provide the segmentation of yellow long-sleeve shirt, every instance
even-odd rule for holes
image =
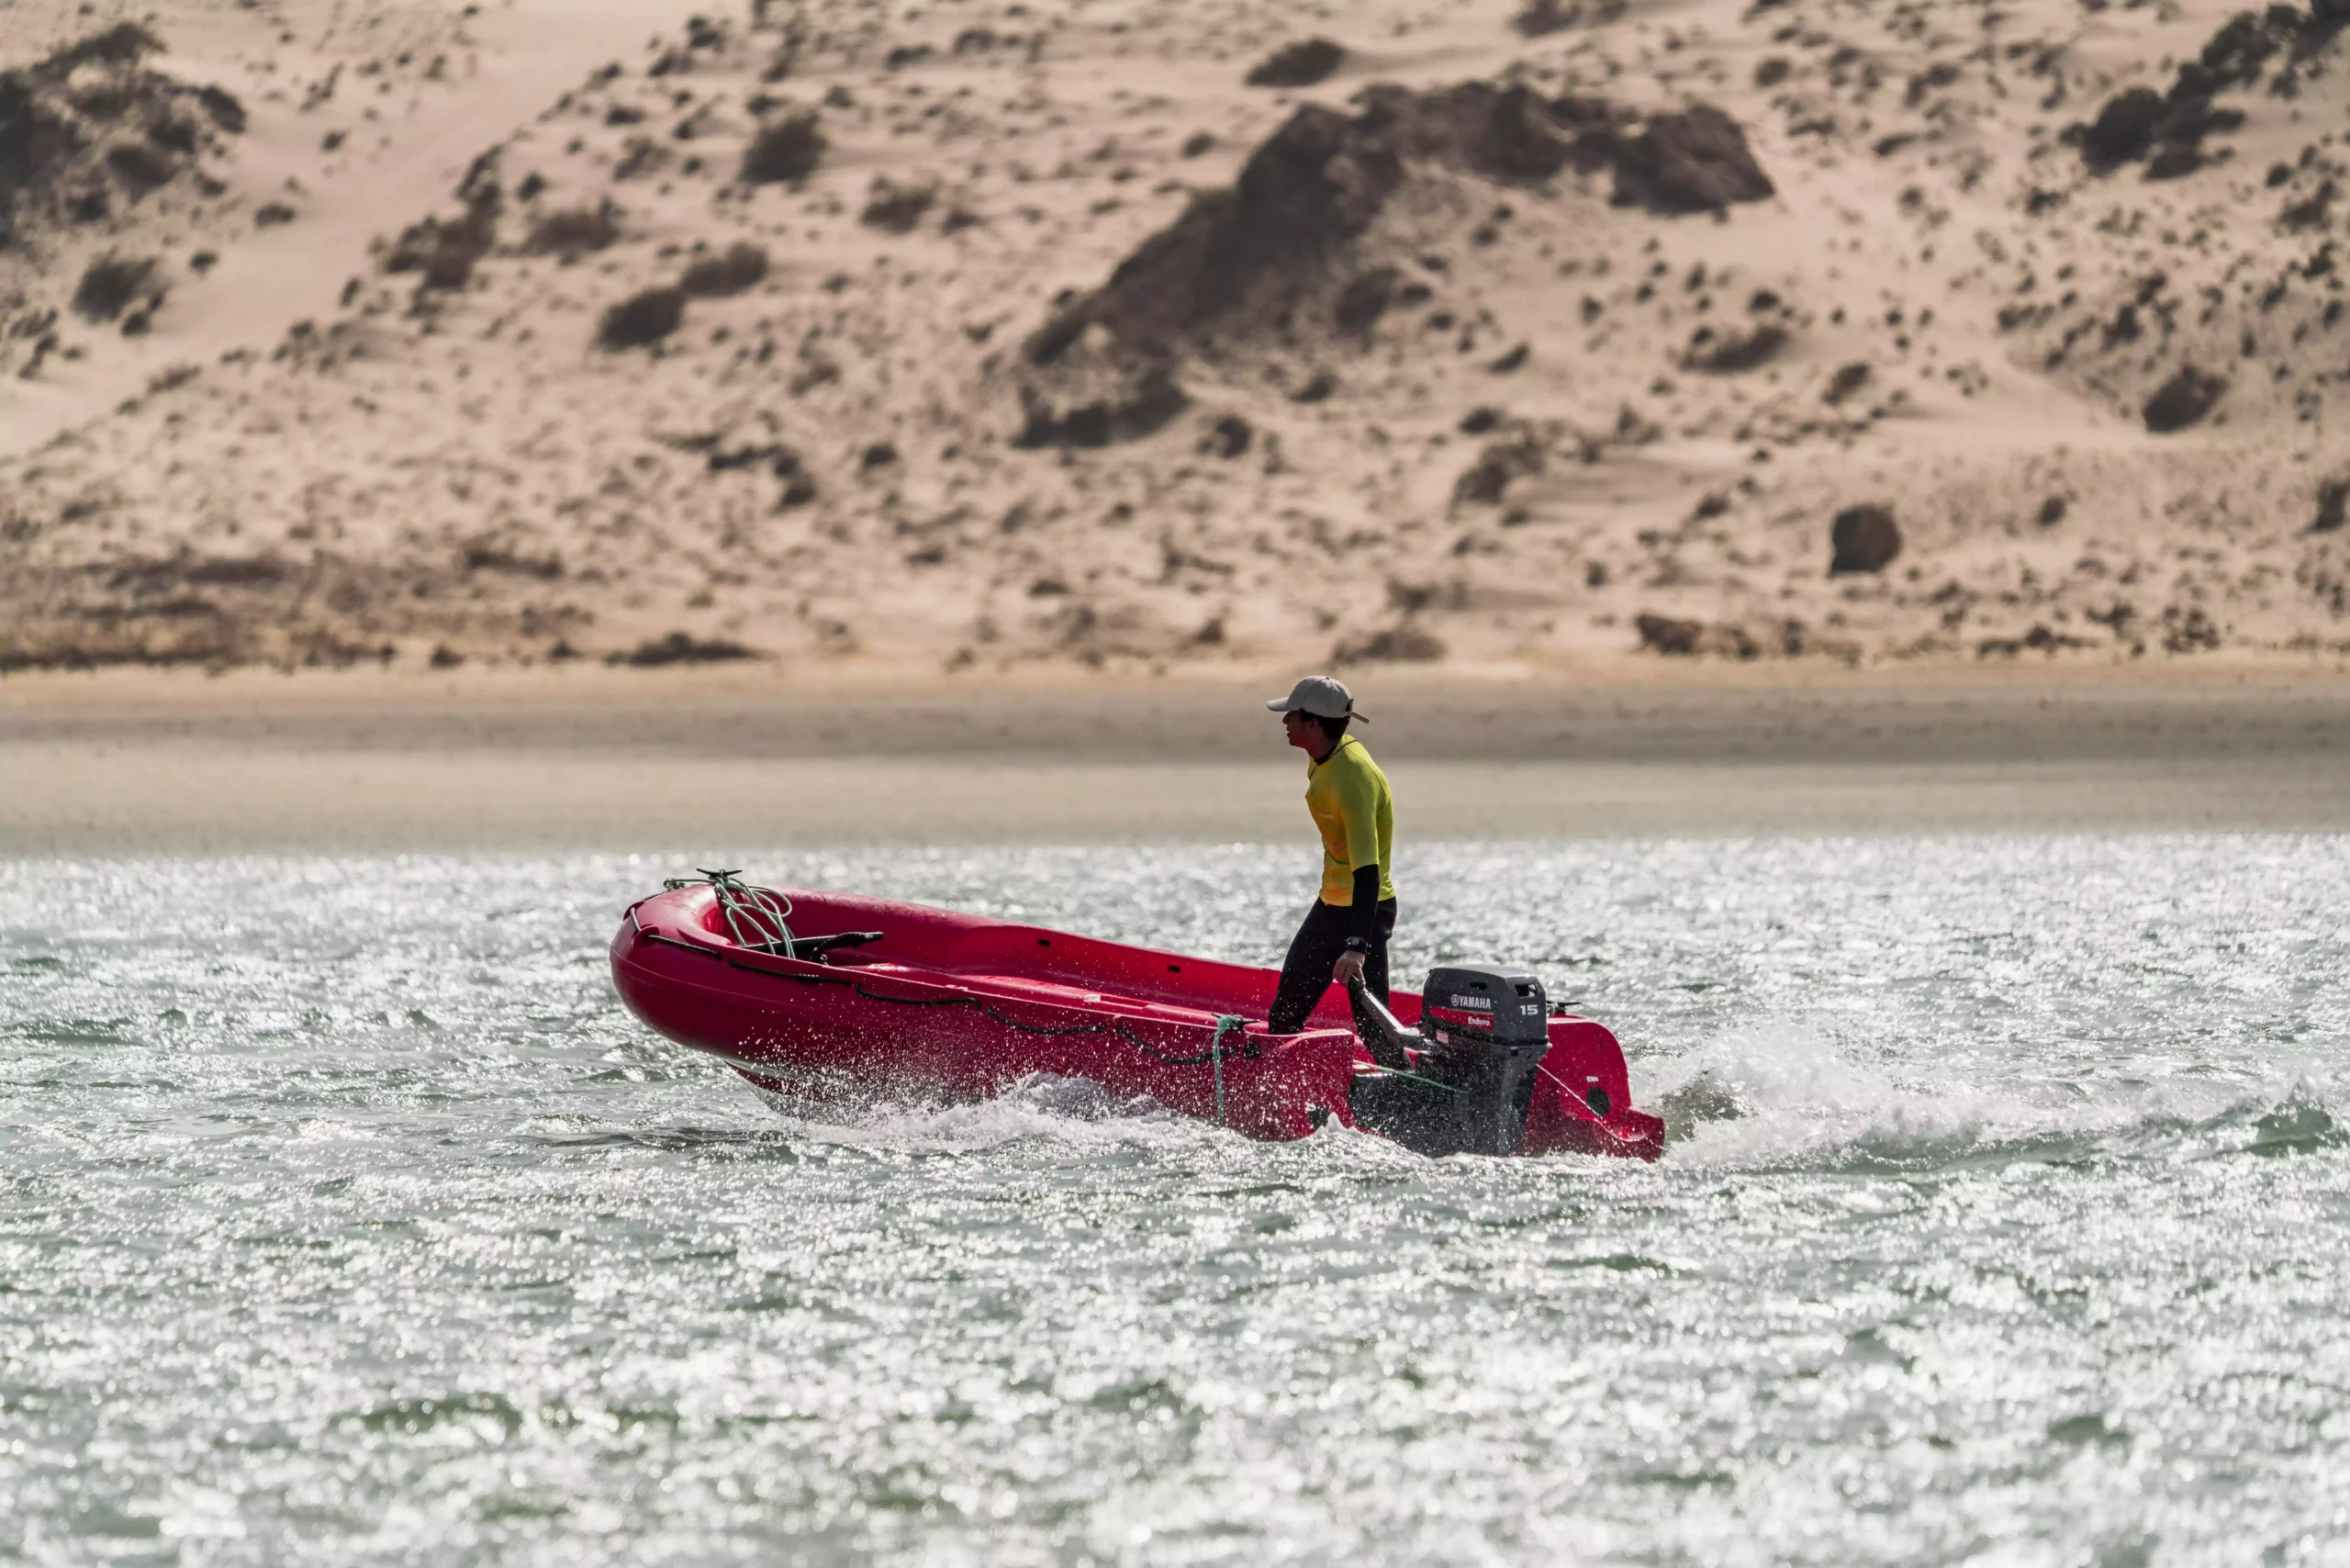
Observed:
[[[1320,901],[1336,907],[1352,907],[1354,873],[1358,868],[1376,863],[1380,871],[1379,897],[1382,902],[1397,897],[1392,876],[1393,804],[1388,779],[1358,739],[1348,734],[1322,762],[1310,760],[1305,801],[1325,845],[1325,865]]]

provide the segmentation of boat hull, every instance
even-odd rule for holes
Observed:
[[[1350,1126],[1356,1078],[1373,1070],[1354,1035],[1342,992],[1334,989],[1298,1035],[1269,1036],[1262,1021],[1279,978],[1276,973],[895,902],[792,890],[793,928],[804,935],[863,930],[882,934],[870,945],[810,960],[736,942],[709,885],[693,883],[632,905],[610,946],[614,983],[631,1012],[670,1040],[726,1060],[762,1090],[823,1105],[907,1094],[982,1100],[1035,1073],[1089,1079],[1118,1096],[1143,1097],[1268,1141],[1303,1137],[1330,1119]],[[1519,1153],[1581,1152],[1655,1158],[1663,1146],[1662,1123],[1631,1108],[1620,1048],[1605,1027],[1583,1019],[1554,1018]],[[1416,1022],[1417,998],[1398,996],[1396,1014]]]

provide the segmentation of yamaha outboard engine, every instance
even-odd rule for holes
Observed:
[[[1424,990],[1420,1029],[1407,1028],[1357,980],[1348,983],[1358,1034],[1381,1071],[1358,1074],[1348,1103],[1357,1125],[1425,1154],[1513,1155],[1522,1140],[1537,1069],[1549,1047],[1547,999],[1539,980],[1529,971],[1466,964],[1439,968],[1430,972]]]

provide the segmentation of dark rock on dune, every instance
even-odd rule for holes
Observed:
[[[2205,418],[2227,390],[2230,383],[2223,377],[2205,373],[2191,364],[2182,366],[2145,404],[2143,412],[2144,426],[2151,433],[2170,433],[2191,427]]]
[[[1246,84],[1261,87],[1301,87],[1317,84],[1333,75],[1346,58],[1343,47],[1327,39],[1316,38],[1289,44],[1253,68],[1245,78]]]
[[[1507,183],[1539,183],[1581,154],[1551,105],[1523,87],[1474,82],[1423,94],[1387,84],[1366,90],[1356,116],[1322,105],[1303,106],[1249,156],[1233,187],[1199,194],[1175,223],[1138,246],[1102,287],[1068,305],[1026,344],[1029,364],[1046,367],[1059,359],[1091,324],[1101,324],[1125,353],[1163,359],[1192,335],[1262,296],[1263,315],[1279,318],[1306,291],[1322,287],[1334,258],[1372,222],[1416,166],[1466,171]],[[1745,151],[1742,132],[1716,110],[1662,117],[1628,143],[1609,128],[1612,112],[1601,106],[1585,135],[1611,136],[1639,189],[1680,210],[1702,210],[1718,200],[1751,199],[1772,189]],[[1412,302],[1392,275],[1364,273],[1329,307],[1346,330],[1360,331],[1392,305]]]
[[[1078,302],[1030,341],[1027,358],[1036,365],[1049,364],[1059,358],[1089,324],[1099,321],[1126,348],[1158,353],[1174,339],[1236,308],[1259,281],[1275,274],[1293,286],[1337,244],[1365,229],[1404,177],[1403,162],[1392,140],[1360,119],[1315,104],[1298,109],[1248,160],[1235,187],[1199,195],[1176,223],[1146,241],[1120,265],[1105,286]]]
[[[1768,199],[1776,189],[1757,162],[1738,123],[1716,106],[1697,103],[1684,112],[1652,117],[1638,135],[1627,138],[1610,129],[1587,132],[1577,142],[1578,157],[1612,165],[1615,175],[1613,198],[1617,205],[1637,207],[1664,216],[1719,211],[1735,203]]]
[[[1643,612],[1636,618],[1635,626],[1643,647],[1665,655],[1688,656],[1697,654],[1706,629],[1701,622]]]
[[[1890,508],[1872,503],[1847,508],[1832,519],[1830,576],[1882,572],[1900,553],[1903,542],[1899,529]]]
[[[1338,386],[1337,378],[1328,372],[1316,372],[1292,398],[1292,402],[1310,405],[1326,401],[1337,392]]]
[[[1502,411],[1490,406],[1482,406],[1472,409],[1459,423],[1458,429],[1462,434],[1476,435],[1486,433],[1498,427],[1503,418]]]

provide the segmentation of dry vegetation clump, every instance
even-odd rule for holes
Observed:
[[[537,218],[523,248],[527,254],[554,254],[567,262],[581,255],[602,251],[617,241],[620,236],[617,208],[609,198],[593,207],[582,206],[546,212]]]
[[[1530,0],[1513,19],[1512,26],[1521,36],[1531,39],[1542,37],[1584,24],[1604,25],[1620,19],[1627,8],[1627,0],[1595,0],[1588,7],[1579,0]]]
[[[755,659],[764,655],[744,644],[726,639],[698,639],[684,632],[675,630],[660,639],[644,642],[630,652],[608,655],[607,663],[642,668]]]
[[[159,147],[182,154],[192,155],[198,150],[198,129],[194,120],[185,116],[165,111],[158,113],[145,127],[146,136]]]
[[[678,286],[685,296],[699,298],[725,297],[744,293],[763,281],[769,272],[769,255],[762,246],[740,241],[722,252],[699,258],[689,264],[682,275]]]
[[[1433,633],[1418,626],[1406,624],[1382,629],[1365,637],[1341,644],[1335,651],[1334,658],[1340,663],[1385,662],[1433,662],[1444,658],[1448,651],[1446,644]]]
[[[208,116],[220,129],[230,134],[241,134],[247,127],[247,114],[241,101],[229,92],[216,85],[207,85],[198,90],[197,98]]]
[[[687,296],[683,288],[669,286],[645,289],[610,308],[599,321],[598,342],[602,348],[614,351],[654,345],[669,336],[681,325]]]
[[[1716,334],[1709,329],[1701,329],[1684,362],[1693,371],[1717,375],[1737,374],[1756,369],[1776,358],[1791,341],[1788,332],[1778,324],[1765,322],[1747,330]]]
[[[84,64],[135,65],[148,53],[160,52],[166,47],[155,34],[138,23],[123,22],[59,49],[34,67],[36,74],[62,80]]]
[[[178,167],[167,152],[145,140],[118,142],[108,149],[104,159],[108,169],[120,180],[135,199],[171,181]]]
[[[383,263],[387,273],[420,272],[420,290],[458,290],[466,285],[476,263],[494,247],[503,196],[496,183],[479,183],[468,196],[465,216],[453,221],[430,217],[406,230]]]
[[[1300,87],[1316,84],[1327,79],[1339,68],[1347,54],[1342,46],[1323,37],[1292,42],[1251,69],[1245,79],[1246,85],[1266,87]]]
[[[89,264],[83,274],[73,299],[73,309],[93,321],[111,321],[150,289],[159,266],[158,259],[152,257],[130,258],[109,252]]]
[[[2328,479],[2320,485],[2317,494],[2317,511],[2311,528],[2311,532],[2322,533],[2340,531],[2350,519],[2350,476]]]
[[[866,226],[901,235],[912,232],[934,203],[938,190],[934,182],[901,185],[884,177],[876,177],[860,219]]]
[[[476,540],[464,546],[461,559],[463,569],[469,574],[487,572],[551,582],[563,577],[565,566],[557,554],[535,555],[524,554],[506,545],[489,541]]]
[[[795,182],[804,179],[818,167],[828,145],[813,111],[799,111],[763,123],[745,150],[739,171],[740,181],[749,185]]]
[[[1546,458],[1541,443],[1529,435],[1522,434],[1488,444],[1474,464],[1457,479],[1453,497],[1456,504],[1499,505],[1510,484],[1517,478],[1542,473]]]

